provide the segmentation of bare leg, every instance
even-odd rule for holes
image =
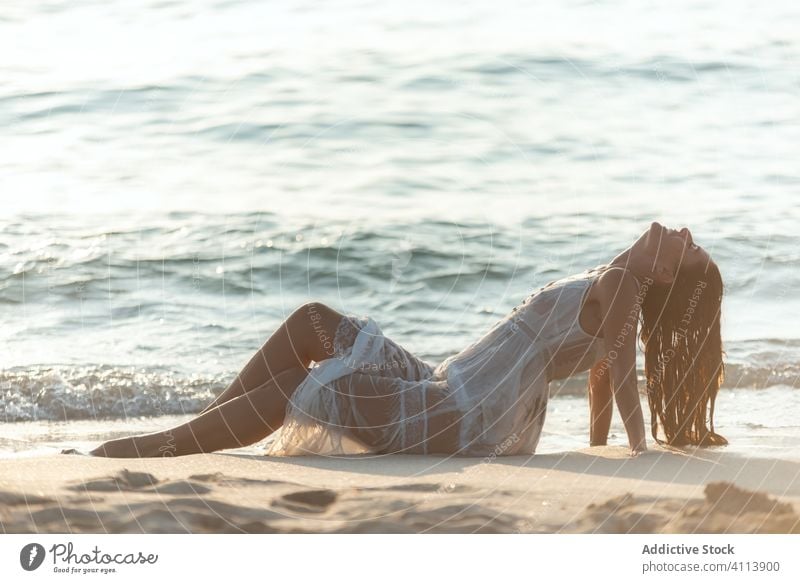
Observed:
[[[319,302],[310,302],[299,307],[288,317],[252,357],[224,392],[220,395],[200,413],[204,413],[227,401],[262,385],[271,378],[290,368],[298,368],[307,369],[312,361],[319,362],[333,355],[333,339],[342,314]]]
[[[256,442],[270,434],[282,424],[287,401],[308,372],[307,368],[311,361],[318,362],[333,356],[333,340],[336,329],[342,317],[340,313],[318,302],[310,302],[296,309],[254,355],[225,391],[200,413],[198,417],[182,425],[165,431],[108,441],[92,451],[92,455],[112,457],[142,457],[182,455],[248,445]]]
[[[210,452],[249,445],[260,441],[282,425],[288,398],[308,374],[306,369],[294,368],[282,372],[263,385],[252,389],[245,394],[231,399],[183,424],[164,431],[108,441],[91,451],[91,455],[106,457],[167,457]]]

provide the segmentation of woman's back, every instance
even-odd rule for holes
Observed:
[[[448,384],[465,415],[461,425],[461,443],[473,454],[500,454],[499,447],[503,454],[531,453],[535,450],[544,421],[549,393],[549,381],[566,377],[589,368],[604,355],[604,339],[588,334],[579,323],[580,311],[591,284],[608,266],[599,267],[556,280],[535,291],[499,321],[482,337],[440,364],[435,373],[447,378]]]

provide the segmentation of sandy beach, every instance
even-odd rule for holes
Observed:
[[[228,452],[156,459],[111,459],[77,455],[58,455],[0,460],[0,526],[5,533],[244,533],[295,532],[461,533],[482,532],[525,533],[800,533],[800,462],[765,458],[748,458],[722,450],[672,451],[658,448],[640,458],[628,459],[624,447],[591,447],[562,454],[488,458],[460,458],[399,456],[332,458],[310,457],[277,458]]]

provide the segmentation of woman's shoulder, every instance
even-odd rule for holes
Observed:
[[[638,290],[641,286],[641,283],[633,274],[629,269],[621,266],[604,263],[591,268],[588,268],[581,272],[568,275],[553,280],[538,288],[532,295],[542,292],[549,291],[569,285],[574,286],[578,284],[582,290],[588,287],[596,288],[598,283],[605,288],[617,285],[623,280],[626,282],[634,282]]]
[[[622,285],[628,287],[633,283],[638,290],[642,287],[642,283],[630,268],[620,265],[605,264],[595,268],[591,271],[597,270],[598,274],[597,279],[603,282],[602,285]]]
[[[602,269],[606,267],[606,264],[601,264],[592,268],[588,268],[582,271],[582,272],[569,274],[550,281],[538,289],[543,289],[555,287],[570,283],[584,281],[590,281],[602,271]]]
[[[610,266],[598,275],[594,284],[596,296],[604,304],[608,306],[612,304],[623,305],[627,306],[635,303],[639,303],[638,297],[642,290],[642,284],[634,274],[629,269],[619,266]]]

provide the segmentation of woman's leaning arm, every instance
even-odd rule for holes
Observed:
[[[590,412],[590,446],[606,445],[613,411],[613,393],[611,387],[608,359],[602,359],[594,365],[590,371],[588,384]]]
[[[637,287],[633,276],[626,271],[611,270],[600,276],[600,301],[604,316],[602,329],[605,343],[609,380],[614,397],[628,437],[630,447],[633,454],[646,450],[645,425],[638,390],[636,372],[636,353],[638,320]]]

